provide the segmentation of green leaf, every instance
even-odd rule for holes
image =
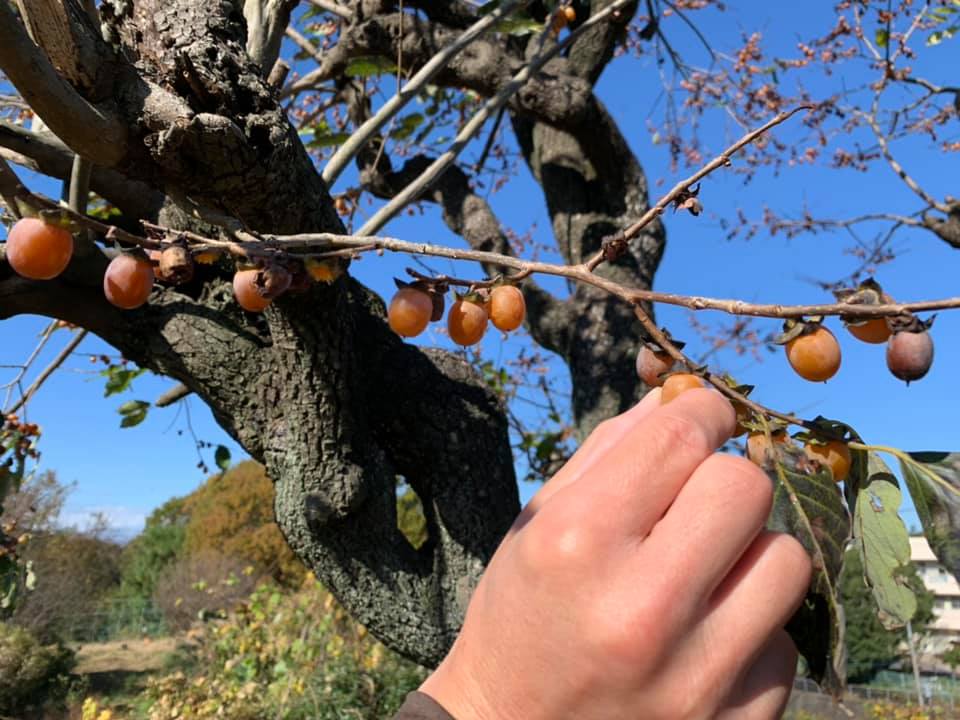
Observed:
[[[771,530],[789,533],[798,539],[811,556],[814,570],[811,585],[804,603],[787,627],[798,649],[805,658],[814,680],[825,690],[838,696],[844,687],[846,655],[844,640],[844,619],[839,597],[838,577],[842,566],[844,547],[850,535],[851,522],[840,492],[828,469],[820,468],[816,472],[802,451],[793,445],[777,449],[777,462],[767,472],[774,484],[774,502],[768,525]]]
[[[885,28],[878,28],[875,32],[875,41],[878,47],[884,48],[888,45],[889,39],[889,31]]]
[[[325,120],[321,120],[308,131],[313,137],[306,145],[311,148],[322,148],[336,146],[343,144],[351,135],[345,132],[336,132],[331,129]]]
[[[220,470],[225,472],[229,469],[231,460],[231,454],[228,448],[223,445],[218,445],[216,448],[214,457],[215,463],[220,469]]]
[[[344,70],[344,74],[351,77],[369,77],[384,74],[394,74],[397,70],[397,66],[392,60],[378,56],[362,56],[353,59],[349,62]]]
[[[512,36],[523,36],[531,34],[538,31],[542,28],[542,24],[536,20],[525,15],[516,15],[504,18],[496,23],[495,28],[497,32],[508,34]]]
[[[929,544],[940,562],[956,577],[960,577],[960,453],[938,452],[918,452],[914,453],[897,453],[907,487],[912,498]]]
[[[945,28],[931,33],[926,42],[926,46],[935,46],[946,40],[952,39],[960,30],[960,25],[955,24]]]
[[[424,115],[417,113],[413,113],[402,118],[398,124],[390,134],[393,139],[402,140],[408,138],[424,120]]]
[[[871,588],[878,607],[878,617],[886,630],[892,630],[903,626],[914,617],[917,607],[917,598],[905,579],[910,565],[909,534],[898,512],[902,498],[896,479],[882,459],[873,451],[867,454],[866,475],[859,481],[854,513],[855,541],[860,553],[866,583]]]
[[[140,368],[129,368],[119,365],[111,365],[99,374],[107,379],[104,396],[106,397],[123,392],[130,388],[132,381],[144,373],[146,369]]]
[[[146,416],[151,403],[141,400],[134,400],[123,404],[117,410],[122,416],[120,428],[127,428],[136,426],[143,422]]]

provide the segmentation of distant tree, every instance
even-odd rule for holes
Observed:
[[[72,489],[72,485],[64,485],[59,481],[55,472],[48,471],[35,474],[27,478],[18,491],[5,498],[0,516],[0,524],[4,525],[13,524],[19,532],[30,532],[34,533],[52,530],[62,509],[67,496]]]
[[[58,637],[67,636],[97,610],[101,600],[116,589],[120,582],[120,546],[88,532],[73,530],[66,530],[37,535],[27,545],[23,556],[35,566],[36,584],[32,591],[24,594],[13,616],[14,624],[30,629],[43,642],[50,642]]]
[[[299,584],[303,577],[304,568],[285,541],[274,519],[274,487],[261,465],[252,461],[240,463],[224,473],[211,476],[200,488],[184,498],[183,510],[188,518],[185,528],[184,552],[190,556],[206,551],[213,551],[254,565],[260,574],[269,573],[277,580],[286,584]]]
[[[854,549],[846,553],[841,581],[841,595],[846,617],[846,639],[848,652],[847,671],[847,681],[853,683],[866,683],[871,681],[878,672],[889,667],[905,655],[900,646],[906,639],[905,630],[886,630],[878,619],[876,602],[864,581],[863,568],[859,553]],[[912,622],[913,632],[922,633],[924,628],[933,618],[933,594],[926,589],[916,572],[916,568],[911,564],[905,578],[915,592],[917,599],[917,611]]]
[[[153,596],[159,576],[182,554],[186,535],[186,525],[189,518],[184,509],[185,499],[173,498],[152,512],[145,524],[143,532],[131,541],[124,550],[121,558],[122,576],[120,594],[125,597],[147,599]]]

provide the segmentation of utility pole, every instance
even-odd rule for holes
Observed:
[[[914,678],[918,701],[918,704],[922,709],[925,705],[924,696],[922,691],[915,647],[914,644],[911,622],[907,621],[906,628],[908,646]]]

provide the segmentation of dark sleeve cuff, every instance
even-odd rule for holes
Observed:
[[[426,694],[418,692],[408,694],[404,703],[392,720],[456,720],[442,706]]]

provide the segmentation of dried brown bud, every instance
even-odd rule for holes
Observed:
[[[279,296],[290,287],[292,280],[291,273],[283,266],[276,264],[270,264],[258,272],[255,280],[255,284],[258,292],[262,297],[272,300]]]
[[[185,283],[192,279],[194,271],[194,262],[188,249],[183,244],[174,244],[166,247],[160,254],[156,275],[160,281],[176,285]]]

